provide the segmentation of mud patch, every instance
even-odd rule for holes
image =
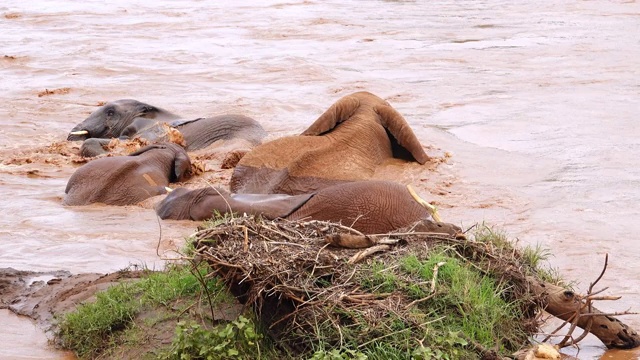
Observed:
[[[93,273],[74,275],[67,271],[38,272],[22,271],[11,268],[1,268],[0,273],[0,309],[8,309],[17,314],[32,318],[45,331],[52,331],[54,314],[66,313],[76,308],[80,303],[91,300],[97,292],[123,281],[140,277],[141,272],[119,272],[105,275]]]
[[[14,19],[21,18],[22,16],[21,14],[17,13],[5,13],[4,16],[7,19]]]
[[[71,90],[71,88],[66,87],[64,88],[60,88],[51,90],[47,89],[38,93],[38,97],[41,97],[46,96],[60,94],[58,95],[63,95],[68,94]]]
[[[0,163],[4,165],[46,164],[60,166],[68,164],[82,163],[87,161],[78,155],[79,149],[79,145],[75,143],[64,141],[59,142],[55,142],[47,146],[42,146],[19,150],[12,149],[0,152],[3,159]]]

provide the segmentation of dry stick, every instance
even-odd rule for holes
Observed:
[[[159,249],[162,237],[162,229],[160,219],[161,218],[157,215],[156,215],[159,228],[159,236],[156,248],[156,255],[160,258]]]
[[[311,220],[309,221],[305,221],[301,223],[302,226],[309,225],[317,224],[322,225],[326,225],[330,224],[335,227],[344,230],[354,233],[354,234],[364,236],[364,234],[359,231],[347,226],[339,224],[335,224],[325,221],[315,220]]]
[[[545,305],[545,310],[549,313],[565,321],[577,322],[578,326],[586,328],[588,321],[581,313],[585,311],[585,305],[580,296],[559,286],[536,279],[530,276],[526,276],[526,281],[529,285],[532,293],[539,297]],[[608,314],[603,313],[593,307],[593,312],[588,315],[593,317],[593,322],[590,332],[598,338],[609,348],[633,348],[640,345],[640,335],[635,331],[617,319]]]
[[[211,295],[202,276],[202,274],[198,271],[197,264],[195,264],[195,260],[191,262],[192,266],[191,273],[193,274],[201,285],[203,289],[203,290],[207,296],[209,302],[209,306],[211,314],[211,317],[212,321],[215,321],[214,309],[212,300],[211,299]]]
[[[313,268],[309,277],[313,277],[315,273],[315,271],[317,267],[319,256],[323,249],[324,250],[327,246],[331,245],[327,243],[328,244],[326,244],[320,248],[316,255]]]
[[[448,240],[452,238],[450,234],[446,233],[432,232],[405,232],[403,233],[393,233],[375,234],[369,235],[367,236],[374,237],[379,237],[386,236],[384,237],[401,236],[411,236],[415,235],[422,236],[430,236],[435,238],[438,239]],[[441,238],[444,237],[445,239]]]
[[[218,189],[214,186],[209,181],[205,179],[205,182],[213,189],[217,192],[219,196],[223,199],[226,204],[232,219],[234,219],[233,213],[233,209],[232,208],[226,199]]]
[[[245,253],[246,251],[247,253],[249,244],[248,233],[248,228],[245,226],[243,226],[244,240],[244,245],[243,249]]]
[[[357,253],[348,260],[349,265],[350,264],[354,264],[363,260],[367,257],[377,252],[386,251],[392,248],[388,245],[378,245],[366,249]]]
[[[583,330],[583,333],[574,340],[572,335],[575,328],[581,315],[580,313],[586,306],[588,309],[588,313],[592,313],[592,308],[591,303],[592,301],[589,297],[593,290],[593,288],[601,279],[606,271],[608,264],[608,252],[605,255],[605,260],[603,268],[601,272],[594,282],[590,284],[587,293],[587,297],[586,304],[576,309],[576,313],[573,321],[572,326],[569,331],[561,341],[558,345],[561,348],[566,346],[570,346],[576,344],[583,339],[590,333],[591,327],[593,323],[593,317],[589,317],[586,325]]]
[[[413,301],[407,305],[406,305],[404,309],[407,310],[413,306],[414,305],[428,300],[434,297],[436,294],[434,291],[433,293],[423,298],[419,299]]]
[[[462,232],[464,233],[462,234],[465,234],[474,228],[477,227],[478,223],[477,223],[473,225],[466,230]]]
[[[290,236],[276,230],[268,227],[265,227],[266,229],[279,235],[291,241],[295,241],[296,239]]]
[[[446,262],[439,262],[434,266],[433,273],[434,271],[433,276],[431,282],[431,286],[430,290],[432,294],[433,293],[435,292],[436,281],[438,273],[438,271],[440,267],[446,264]]]
[[[292,246],[299,247],[304,249],[305,247],[305,246],[300,244],[294,243],[283,242],[269,241],[269,244],[276,245],[281,245]]]

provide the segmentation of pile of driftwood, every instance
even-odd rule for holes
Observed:
[[[196,256],[208,262],[212,269],[210,276],[221,276],[241,302],[251,304],[274,340],[296,351],[308,351],[314,342],[321,341],[328,344],[341,344],[343,335],[355,326],[364,340],[385,338],[384,331],[375,327],[380,320],[391,314],[403,319],[417,333],[424,330],[418,320],[412,321],[411,311],[413,306],[428,299],[410,299],[400,292],[392,291],[385,293],[366,291],[361,285],[371,268],[365,265],[371,258],[393,267],[402,256],[410,254],[425,258],[433,247],[443,245],[451,248],[454,253],[480,271],[510,285],[507,297],[521,299],[523,320],[530,335],[534,335],[538,328],[539,315],[543,309],[565,321],[574,328],[578,326],[592,333],[610,348],[630,348],[640,345],[638,334],[616,319],[595,309],[592,303],[597,297],[584,298],[570,291],[539,279],[534,270],[524,264],[517,249],[497,246],[491,243],[469,240],[462,236],[417,232],[407,229],[390,234],[366,236],[342,225],[316,221],[270,221],[246,216],[223,219],[220,224],[199,230],[195,235]],[[486,355],[492,351],[478,344],[472,344],[480,354]],[[581,339],[570,334],[564,344]],[[438,268],[434,272],[434,284]]]

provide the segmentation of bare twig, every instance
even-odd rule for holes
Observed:
[[[440,267],[446,264],[446,262],[438,262],[438,263],[434,265],[433,272],[433,276],[431,282],[430,292],[433,293],[435,292],[436,281],[437,279],[438,271]]]

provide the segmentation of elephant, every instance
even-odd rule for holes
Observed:
[[[340,99],[327,110],[308,128],[301,135],[284,137],[259,145],[245,155],[235,167],[230,183],[231,191],[237,193],[270,193],[301,194],[315,191],[321,188],[343,182],[370,179],[375,173],[377,168],[387,160],[395,157],[424,164],[430,159],[406,121],[388,102],[369,92],[357,92]]]
[[[124,205],[135,204],[153,196],[164,194],[169,183],[184,181],[191,176],[191,164],[189,156],[181,146],[173,143],[156,143],[145,147],[127,156],[117,156],[94,159],[76,170],[67,183],[63,204],[69,206],[86,205],[92,203],[102,203],[112,205]]]
[[[431,231],[452,234],[460,233],[460,228],[455,225],[433,221],[430,212],[416,201],[405,186],[394,182],[370,180],[341,183],[324,188],[312,193],[295,195],[277,194],[233,194],[217,187],[208,187],[196,189],[177,188],[170,192],[156,207],[156,212],[161,219],[190,220],[203,220],[211,218],[215,212],[224,213],[233,212],[260,215],[266,219],[284,218],[290,220],[298,220],[307,219],[339,222],[365,234],[385,233],[421,222],[420,231]]]
[[[185,120],[180,116],[158,107],[128,98],[107,103],[98,109],[82,122],[74,127],[67,137],[69,141],[85,140],[80,151],[82,156],[96,156],[106,152],[103,147],[108,144],[111,138],[129,139],[138,136],[151,141],[166,140],[166,129],[159,125],[165,123],[178,130],[184,138],[186,150],[191,151],[205,148],[216,141],[240,138],[248,141],[253,145],[260,144],[267,133],[259,123],[250,117],[232,114],[191,120]]]

